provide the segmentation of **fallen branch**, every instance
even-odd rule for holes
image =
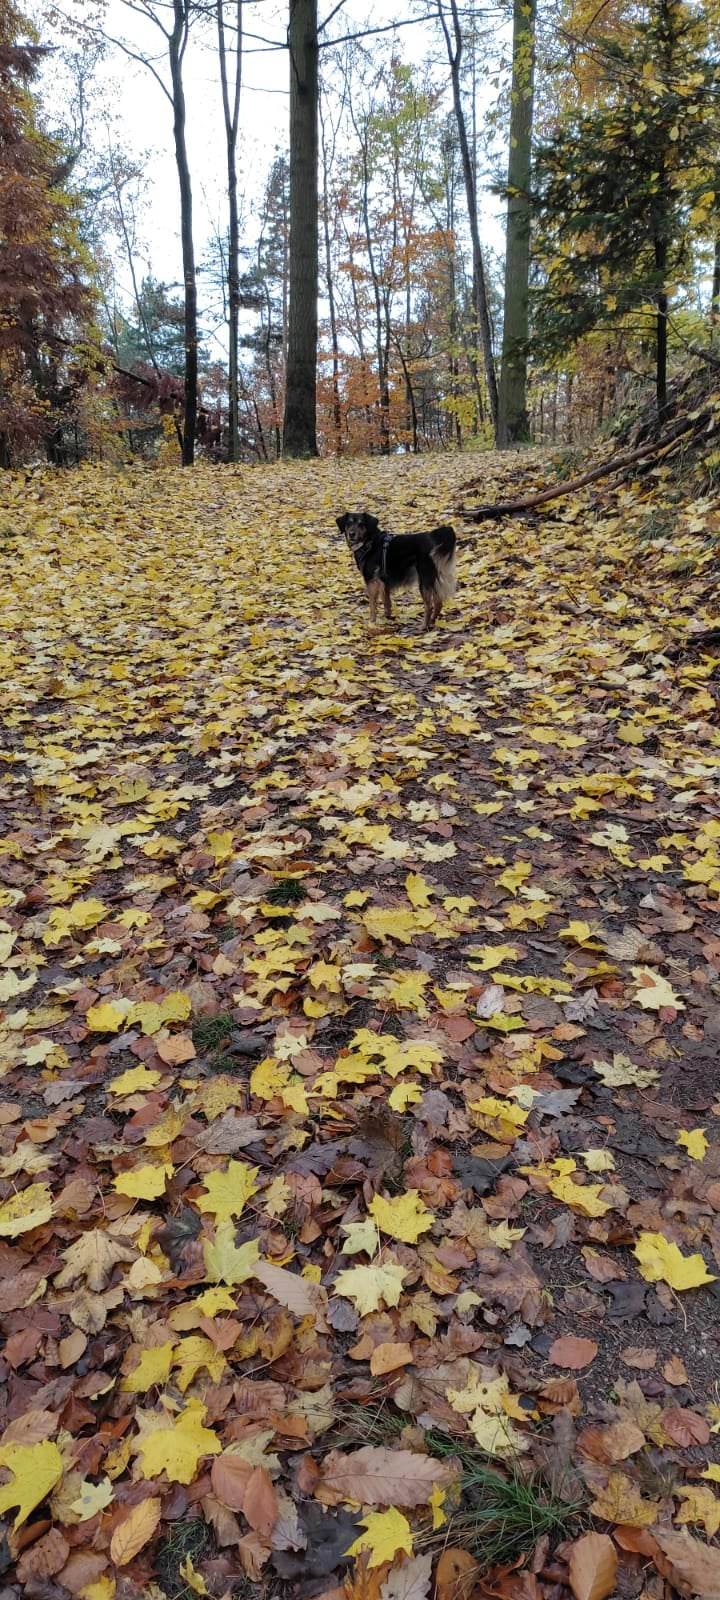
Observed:
[[[616,456],[576,478],[565,481],[520,500],[481,505],[477,507],[460,511],[466,521],[480,521],[499,518],[532,510],[538,506],[568,495],[596,480],[629,466],[647,457],[659,456],[697,431],[697,423],[681,432],[676,432],[668,440],[667,433],[660,441],[648,442],[632,451]]]

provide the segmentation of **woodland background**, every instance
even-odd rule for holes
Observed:
[[[668,406],[667,380],[699,346],[711,367],[720,299],[718,63],[718,18],[712,5],[660,0],[642,6],[625,0],[528,0],[479,8],[448,0],[409,0],[403,14],[375,23],[349,2],[318,16],[315,0],[291,0],[289,21],[259,0],[114,0],[108,5],[0,2],[0,460],[5,467],[42,458],[63,466],[87,457],[120,460],[132,455],[266,461],[283,454],[382,454],[533,441],[575,446],[622,426],[631,410],[653,393],[661,422]],[[183,256],[182,282],[165,281],[149,268],[145,232],[153,198],[153,162],[126,150],[107,93],[108,62],[118,75],[144,68],[163,89],[177,169],[177,216]],[[260,203],[241,135],[244,56],[279,50],[287,54],[290,86],[287,148],[267,148]],[[185,90],[190,53],[203,53],[209,88],[223,105],[225,148],[208,145],[206,172],[191,169],[187,133],[201,126],[206,107]],[[197,200],[211,170],[222,175],[228,199],[212,240],[197,241]],[[493,216],[507,209],[507,253]]]

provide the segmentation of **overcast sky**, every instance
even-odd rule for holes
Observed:
[[[167,98],[146,67],[128,58],[120,49],[109,49],[99,69],[100,108],[113,122],[118,140],[135,156],[150,151],[148,200],[141,224],[143,267],[165,282],[178,283],[181,277],[177,176],[173,154],[171,109]],[[238,173],[244,208],[243,233],[250,243],[256,235],[254,217],[274,151],[287,147],[289,106],[287,50],[268,48],[263,40],[284,41],[288,7],[279,0],[246,0]],[[225,151],[215,31],[209,23],[205,31],[195,28],[188,47],[185,64],[188,145],[193,180],[197,258],[200,264],[214,232],[226,230]],[[167,81],[165,44],[159,30],[120,0],[107,0],[105,31],[141,54],[150,55]],[[394,21],[399,14],[390,0],[345,0],[331,29],[336,35]],[[438,80],[448,77],[437,32],[430,24],[400,27],[394,36],[404,60],[420,62],[431,48],[438,63]],[[498,252],[503,246],[499,201],[487,193],[482,195],[487,243]],[[44,88],[51,101],[62,92],[51,66],[44,71]],[[403,16],[430,11],[431,7],[408,1]],[[393,34],[377,35],[377,52],[386,51]],[[333,0],[320,1],[321,21],[333,7]],[[496,93],[489,85],[481,98],[488,105]],[[129,287],[120,268],[120,285],[129,292]],[[96,133],[102,134],[102,116],[96,119]]]

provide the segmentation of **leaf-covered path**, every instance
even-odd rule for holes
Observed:
[[[713,550],[702,505],[660,512],[646,486],[462,537],[459,592],[436,634],[421,638],[418,596],[401,599],[397,622],[374,633],[334,517],[347,506],[369,506],[395,532],[451,520],[473,466],[464,459],[4,478],[1,492],[0,1087],[0,1495],[8,1589],[52,1600],[238,1593],[377,1600],[695,1595],[720,1596],[720,1412],[716,1382],[720,1231],[718,649],[693,645],[693,631],[710,625]],[[517,486],[517,464],[486,456],[482,500]]]

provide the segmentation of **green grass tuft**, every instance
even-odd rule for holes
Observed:
[[[424,1435],[427,1451],[438,1458],[455,1457],[460,1461],[461,1472],[455,1505],[449,1497],[445,1509],[448,1520],[440,1530],[422,1529],[418,1535],[418,1545],[427,1549],[450,1545],[463,1547],[474,1555],[484,1572],[497,1565],[509,1563],[532,1550],[540,1537],[546,1533],[554,1545],[566,1538],[576,1526],[584,1508],[579,1500],[564,1501],[540,1472],[524,1472],[517,1462],[500,1469],[467,1442],[431,1430]],[[378,1397],[367,1405],[351,1404],[339,1412],[334,1442],[338,1448],[352,1448],[367,1444],[392,1448],[411,1421],[378,1388]]]
[[[204,1520],[200,1517],[183,1519],[167,1525],[168,1531],[158,1547],[155,1562],[157,1576],[168,1600],[196,1600],[193,1589],[184,1581],[179,1569],[189,1555],[194,1566],[205,1552],[210,1542],[210,1532]]]
[[[215,1016],[198,1019],[193,1026],[192,1032],[193,1042],[197,1050],[201,1052],[213,1052],[221,1048],[227,1041],[234,1031],[235,1024],[229,1013],[219,1013]]]
[[[266,897],[268,902],[273,905],[290,905],[299,903],[306,898],[306,892],[301,882],[294,878],[285,878],[277,881],[269,890]]]

